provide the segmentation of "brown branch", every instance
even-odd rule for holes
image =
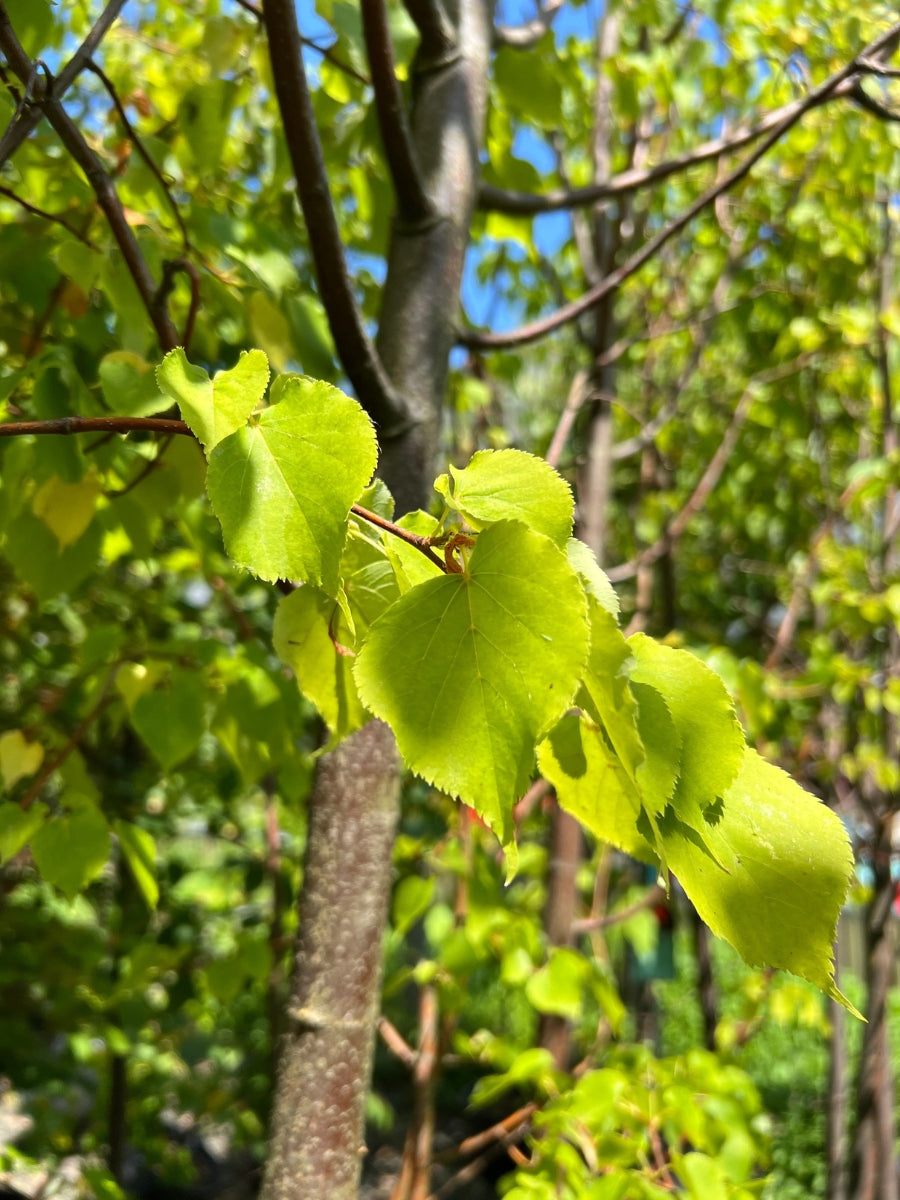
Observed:
[[[657,885],[653,885],[645,894],[632,904],[614,912],[573,921],[571,927],[572,934],[577,936],[583,934],[612,927],[627,920],[648,908],[653,907],[665,897],[665,891]]]
[[[129,118],[112,82],[101,68],[91,59],[86,65],[100,80],[109,95],[131,143],[137,151],[157,181],[175,218],[181,233],[184,250],[190,249],[190,241],[186,226],[178,205],[171,193],[168,183],[145,146]],[[188,343],[184,343],[186,349]]]
[[[154,417],[126,417],[116,416],[94,417],[69,416],[47,420],[23,421],[0,423],[0,437],[35,435],[70,435],[88,432],[120,433],[139,432],[159,432],[169,434],[184,434],[192,436],[188,427],[182,420]]]
[[[420,994],[419,1013],[420,1036],[416,1065],[413,1072],[414,1110],[411,1130],[414,1150],[414,1165],[409,1200],[426,1200],[429,1194],[435,1129],[435,1095],[440,1067],[438,1051],[438,1007],[437,992],[433,983],[423,987]]]
[[[180,272],[189,278],[191,290],[191,300],[183,334],[180,344],[187,352],[189,348],[200,304],[200,274],[195,264],[184,257],[164,262],[162,279],[154,300],[157,309],[164,314],[166,310],[166,302],[174,285],[174,276]]]
[[[20,801],[20,809],[27,810],[40,794],[51,777],[67,759],[105,708],[115,697],[109,693],[117,672],[118,662],[108,674],[101,689],[98,699],[61,748],[46,764]]]
[[[432,550],[430,541],[427,537],[415,534],[401,527],[371,511],[357,505],[352,505],[351,512],[375,526],[397,537],[422,552],[433,564],[437,566],[446,574],[448,569],[446,563]]]
[[[723,437],[694,490],[680,511],[669,523],[664,533],[632,561],[606,570],[611,583],[620,582],[636,575],[641,568],[652,564],[671,551],[674,543],[680,538],[695,515],[700,511],[718,482],[734,448],[755,396],[755,389],[760,385],[771,383],[795,373],[806,365],[812,357],[812,353],[803,353],[790,362],[761,373],[749,383],[742,394]]]
[[[370,86],[370,80],[334,53],[333,48],[321,46],[311,38],[300,35],[301,44],[319,54],[339,70],[351,77],[364,86]],[[239,5],[256,19],[260,24],[264,24],[264,16],[262,10],[250,0],[235,0]]]
[[[89,432],[100,432],[108,434],[126,434],[132,432],[157,432],[169,435],[194,436],[187,424],[181,420],[159,417],[131,417],[115,416],[93,417],[69,416],[50,420],[21,421],[0,423],[0,437],[55,435],[65,436]],[[349,511],[355,516],[405,542],[419,551],[443,572],[447,572],[446,563],[432,550],[429,538],[414,533],[355,503]]]
[[[353,291],[328,184],[328,178],[305,72],[294,0],[263,0],[263,11],[277,99],[316,270],[320,294],[343,367],[353,385],[358,398],[379,429],[383,441],[399,436],[408,426],[406,406],[396,394],[367,333]]]
[[[62,217],[56,214],[48,212],[30,203],[5,186],[0,186],[0,195],[5,196],[19,205],[28,212],[38,217],[60,225],[81,242],[92,249],[96,249],[96,245],[82,233]]]
[[[376,1026],[377,1031],[388,1049],[407,1067],[411,1070],[415,1068],[417,1060],[417,1054],[388,1019],[382,1015],[378,1019]]]
[[[871,56],[900,33],[899,22],[868,46],[856,57],[793,106],[792,111],[779,122],[748,157],[707,191],[618,268],[579,299],[563,306],[553,314],[512,331],[501,334],[466,333],[459,338],[459,342],[472,348],[495,349],[524,345],[560,328],[574,320],[601,302],[647,262],[677,233],[686,227],[699,213],[746,176],[755,165],[805,113],[828,98],[857,71],[857,59]]]
[[[890,122],[900,122],[900,114],[867,93],[860,82],[856,81],[851,94],[852,101],[860,107],[882,120]]]
[[[522,216],[531,216],[543,213],[590,206],[613,197],[630,194],[683,172],[741,149],[776,127],[792,114],[822,105],[834,99],[852,95],[854,84],[849,80],[812,104],[802,98],[773,110],[754,124],[739,128],[727,137],[712,139],[676,157],[650,167],[629,169],[600,182],[577,188],[564,188],[541,194],[511,191],[485,182],[479,187],[479,208]]]
[[[435,218],[434,207],[424,188],[413,146],[404,99],[396,76],[392,45],[384,0],[362,0],[362,21],[383,148],[395,190],[400,218],[404,223],[414,226],[431,223]]]
[[[99,160],[51,90],[40,103],[44,113],[68,152],[84,173],[93,189],[156,332],[161,348],[167,351],[178,345],[177,333],[167,315],[154,305],[156,286],[136,239],[126,220],[123,209],[111,180]],[[0,45],[12,69],[24,83],[30,76],[33,65],[18,40],[4,8],[0,4]]]
[[[73,56],[54,79],[52,86],[54,98],[60,100],[77,75],[85,68],[124,5],[125,0],[110,0],[106,7]],[[22,113],[18,121],[13,121],[0,139],[0,167],[9,159],[37,126],[44,114],[39,106],[33,106]],[[5,6],[0,2],[0,35],[6,31],[12,32],[11,22]]]
[[[558,12],[563,5],[564,0],[545,0],[537,16],[532,20],[520,26],[496,26],[494,33],[495,44],[524,49],[532,47],[549,31]]]
[[[442,0],[404,0],[404,4],[420,35],[421,40],[415,68],[420,70],[424,66],[431,68],[448,63],[458,56],[458,44],[456,30],[445,9]]]

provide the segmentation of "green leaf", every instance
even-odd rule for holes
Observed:
[[[529,1002],[538,1012],[558,1015],[569,1020],[576,1020],[582,1015],[585,984],[590,968],[583,956],[568,948],[554,947],[550,952],[550,960],[530,977],[524,991]]]
[[[696,833],[668,813],[660,825],[669,865],[712,932],[728,941],[751,966],[768,965],[785,969],[808,980],[852,1010],[835,985],[831,955],[838,917],[853,873],[853,857],[845,829],[837,816],[784,773],[748,747],[738,776],[724,794],[722,802],[704,813],[703,838],[716,860],[697,841]]]
[[[598,563],[594,552],[581,540],[571,537],[565,546],[570,563],[578,574],[588,594],[594,597],[604,609],[616,618],[620,610],[619,599],[609,579]]]
[[[549,33],[527,52],[515,47],[501,47],[494,60],[494,79],[498,89],[498,99],[508,111],[517,115],[527,113],[528,119],[549,130],[559,129],[563,102],[562,76],[558,68],[558,58],[553,35]]]
[[[565,715],[538,748],[538,763],[541,774],[554,786],[560,806],[569,812],[597,837],[642,861],[658,865],[660,857],[650,839],[654,836],[649,825],[639,825],[643,810],[632,782],[598,726],[571,713]]]
[[[228,79],[214,79],[194,85],[186,92],[179,106],[176,127],[184,135],[200,174],[211,173],[220,166],[232,111],[237,97],[237,83]]]
[[[102,814],[93,806],[85,806],[70,814],[54,817],[46,821],[31,839],[31,850],[41,876],[49,883],[57,887],[71,902],[102,870],[109,855],[109,828]]]
[[[156,372],[158,386],[169,400],[178,403],[183,418],[203,446],[208,456],[214,447],[227,436],[245,426],[251,414],[263,399],[269,378],[269,368],[265,354],[259,350],[242,352],[236,365],[229,370],[218,372],[212,380],[204,369],[189,363],[181,347],[168,353]]]
[[[147,416],[162,412],[171,404],[171,398],[163,392],[157,382],[157,377],[152,365],[139,355],[129,351],[116,351],[106,355],[99,364],[99,376],[102,394],[107,407],[115,414],[129,416]]]
[[[149,909],[155,910],[159,895],[159,889],[156,877],[156,851],[154,839],[148,831],[134,824],[117,819],[112,825],[118,838],[122,854],[141,894]]]
[[[340,557],[346,535],[348,512],[374,471],[378,451],[371,422],[358,404],[331,385],[302,376],[281,376],[272,389],[273,404],[249,427],[242,428],[217,445],[209,461],[208,490],[212,506],[221,523],[227,552],[238,563],[266,580],[293,579],[315,584],[332,596],[337,594]]]
[[[17,804],[10,802],[0,803],[0,864],[15,856],[29,841],[42,824],[49,810],[41,801],[31,805],[28,809],[24,810]]]
[[[73,544],[60,548],[56,537],[43,521],[28,511],[22,511],[10,525],[4,552],[19,577],[31,587],[39,601],[43,602],[63,592],[72,593],[95,567],[100,551],[102,533],[97,521],[92,522],[85,533]]]
[[[35,774],[43,761],[44,753],[43,746],[38,742],[29,742],[22,730],[11,730],[0,735],[0,776],[4,790],[9,791],[22,779]]]
[[[355,677],[363,703],[392,727],[408,766],[427,780],[475,808],[508,847],[513,840],[512,804],[528,787],[533,765],[534,742],[557,721],[572,700],[589,646],[583,589],[562,552],[547,539],[517,522],[500,522],[479,535],[465,572],[428,581],[404,594],[374,625],[356,662]]]
[[[167,679],[165,686],[140,695],[134,704],[130,717],[132,726],[157,758],[165,770],[169,770],[193,753],[199,743],[205,727],[205,702],[206,692],[202,678],[194,671],[175,669]]]
[[[693,821],[698,812],[714,804],[734,779],[743,761],[745,738],[727,691],[719,676],[689,652],[664,645],[643,634],[636,634],[628,640],[634,659],[630,673],[633,681],[646,684],[659,693],[671,717],[681,743],[679,774],[673,797],[674,808],[682,819]],[[661,723],[661,713],[657,711],[654,724],[664,739],[662,758],[666,755],[672,739]]]
[[[450,468],[450,475],[441,475],[435,483],[435,489],[444,496],[448,505],[460,513],[473,529],[479,530],[494,522],[502,520],[519,520],[532,529],[547,536],[560,547],[564,547],[571,534],[574,510],[573,498],[568,483],[544,460],[514,448],[496,451],[488,450],[477,452],[464,469]]]
[[[327,725],[333,740],[338,741],[367,722],[367,714],[359,700],[352,673],[352,658],[338,652],[331,634],[337,639],[340,635],[337,625],[339,614],[337,602],[317,588],[303,586],[281,600],[276,613],[273,635],[274,646],[280,658],[293,669],[300,691],[316,708]]]

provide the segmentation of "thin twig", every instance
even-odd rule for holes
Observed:
[[[117,18],[127,0],[110,0],[106,7],[73,56],[53,80],[53,95],[56,100],[61,100],[64,94],[76,77],[87,65],[104,37]],[[0,168],[9,159],[37,126],[44,115],[39,106],[34,106],[23,113],[18,122],[12,122],[0,139]],[[0,2],[0,33],[6,28],[12,33],[12,26],[5,6]]]
[[[168,183],[145,146],[129,118],[112,82],[99,66],[92,60],[86,65],[102,82],[117,112],[129,139],[159,184],[181,232],[183,246],[186,251],[190,248],[190,240],[186,226],[178,205],[171,193]]]
[[[655,255],[674,235],[682,230],[703,210],[747,175],[753,167],[807,111],[821,103],[857,71],[857,58],[870,56],[900,33],[900,21],[868,46],[857,56],[794,106],[789,114],[780,121],[745,160],[708,190],[618,268],[580,298],[564,306],[548,316],[506,333],[468,333],[459,337],[459,342],[470,347],[486,349],[508,348],[529,343],[572,322],[602,301]]]
[[[568,187],[541,194],[514,191],[485,183],[480,185],[478,203],[481,209],[521,216],[531,216],[549,212],[587,207],[617,196],[628,195],[695,167],[737,151],[761,137],[805,106],[804,111],[840,98],[852,97],[854,85],[852,81],[847,81],[813,104],[802,98],[773,110],[752,125],[740,127],[726,137],[711,139],[689,151],[651,167],[627,169],[603,181],[576,188]]]
[[[496,26],[494,33],[494,43],[520,49],[527,49],[535,45],[550,29],[557,14],[563,5],[564,0],[546,0],[533,20],[519,26]]]
[[[403,96],[396,76],[391,38],[384,0],[361,0],[362,21],[383,148],[394,186],[401,220],[411,226],[434,221],[434,207],[425,190],[416,159]]]
[[[167,314],[154,307],[154,297],[157,289],[146,261],[126,218],[114,186],[99,159],[56,97],[52,93],[41,102],[41,107],[69,154],[84,173],[106,218],[157,335],[161,348],[167,351],[178,345],[177,334]],[[29,77],[33,65],[19,42],[4,8],[0,4],[0,46],[13,70],[24,83]]]
[[[60,225],[76,238],[91,249],[97,249],[94,243],[62,217],[56,214],[48,212],[30,203],[5,186],[0,186],[0,193],[16,203],[33,215]]]
[[[263,11],[276,94],[304,218],[310,234],[310,247],[314,260],[320,295],[332,330],[339,356],[360,401],[378,427],[383,441],[397,436],[409,426],[406,406],[396,394],[366,330],[351,281],[330,192],[327,172],[303,64],[301,43],[294,0],[263,0]]]
[[[168,298],[174,285],[174,276],[179,273],[185,274],[190,281],[191,301],[180,344],[187,353],[189,349],[200,304],[200,274],[197,266],[185,257],[164,262],[162,279],[154,301],[158,310],[165,313]]]
[[[93,417],[69,416],[46,420],[6,422],[0,424],[0,438],[13,436],[72,435],[88,432],[99,432],[113,434],[127,434],[131,432],[156,432],[172,435],[194,436],[187,424],[181,420],[159,417],[131,417],[115,416]],[[414,533],[355,503],[350,510],[354,515],[399,539],[418,550],[445,574],[448,570],[446,563],[433,551],[429,538]]]
[[[612,927],[627,920],[648,908],[652,908],[666,896],[664,890],[657,885],[653,885],[643,896],[630,905],[613,912],[572,921],[571,932],[575,936]]]
[[[742,394],[723,437],[692,493],[681,509],[669,523],[664,532],[652,545],[646,548],[632,561],[607,569],[608,578],[614,583],[633,577],[642,567],[652,564],[671,550],[674,543],[680,538],[695,515],[700,511],[719,480],[736,443],[759,386],[771,383],[802,370],[813,356],[808,351],[790,362],[761,373],[749,383]]]
[[[20,809],[27,810],[38,797],[51,777],[66,760],[104,709],[115,697],[109,693],[118,669],[117,663],[108,674],[101,689],[98,699],[61,748],[46,764],[20,801]]]
[[[376,1028],[378,1033],[389,1050],[410,1070],[414,1070],[417,1060],[417,1053],[406,1041],[392,1023],[382,1015],[377,1019]]]

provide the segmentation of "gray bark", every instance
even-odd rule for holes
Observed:
[[[320,761],[310,806],[310,825],[300,917],[300,943],[289,1011],[291,1026],[283,1042],[263,1200],[352,1200],[357,1195],[364,1147],[364,1106],[369,1084],[380,995],[382,935],[386,924],[394,829],[399,812],[399,765],[391,732],[379,722],[372,722]],[[430,55],[425,44],[418,55],[411,129],[422,182],[436,212],[433,220],[409,226],[394,222],[377,344],[380,362],[411,418],[406,428],[383,438],[379,472],[395,496],[398,514],[427,503],[434,465],[441,406],[455,331],[463,264],[477,187],[486,108],[492,21],[491,0],[462,0],[448,14],[457,31],[457,48]]]

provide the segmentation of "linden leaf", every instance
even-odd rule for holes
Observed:
[[[448,504],[462,515],[473,529],[479,530],[492,523],[505,519],[519,520],[530,528],[547,536],[560,547],[564,547],[572,532],[574,501],[568,484],[546,461],[520,450],[507,449],[498,451],[486,450],[476,453],[464,469],[450,468],[450,475],[441,475],[435,483],[436,490],[445,497]]]
[[[77,542],[85,532],[93,519],[102,486],[96,475],[88,474],[77,483],[68,483],[55,475],[44,483],[36,493],[32,502],[32,511],[55,535],[60,552]]]
[[[0,735],[0,775],[5,790],[9,791],[22,779],[32,775],[39,769],[44,757],[44,749],[40,743],[28,741],[21,730],[11,730]]]
[[[242,352],[236,365],[231,369],[218,372],[212,380],[204,369],[189,363],[183,349],[179,347],[167,354],[156,372],[157,384],[164,394],[179,405],[183,418],[203,446],[208,456],[214,447],[227,436],[243,427],[264,396],[269,377],[268,360],[261,350]]]
[[[339,563],[346,536],[348,512],[375,470],[377,449],[373,427],[360,405],[331,385],[302,376],[281,376],[272,390],[272,403],[251,426],[239,429],[217,445],[210,457],[207,485],[210,500],[222,527],[226,549],[234,560],[265,580],[290,579],[312,583],[334,597],[339,588]]]
[[[728,941],[750,965],[783,968],[803,977],[853,1011],[836,987],[831,956],[838,918],[853,871],[853,855],[843,823],[829,808],[748,747],[738,774],[718,804],[703,813],[702,847],[695,834],[670,811],[659,824],[670,867],[712,932]]]
[[[512,520],[491,525],[479,536],[464,573],[429,580],[408,591],[376,621],[356,661],[354,676],[364,705],[393,728],[402,754],[413,771],[476,809],[506,847],[512,845],[512,805],[527,787],[532,773],[535,743],[561,716],[573,698],[589,647],[584,591],[564,555],[549,539]]]

